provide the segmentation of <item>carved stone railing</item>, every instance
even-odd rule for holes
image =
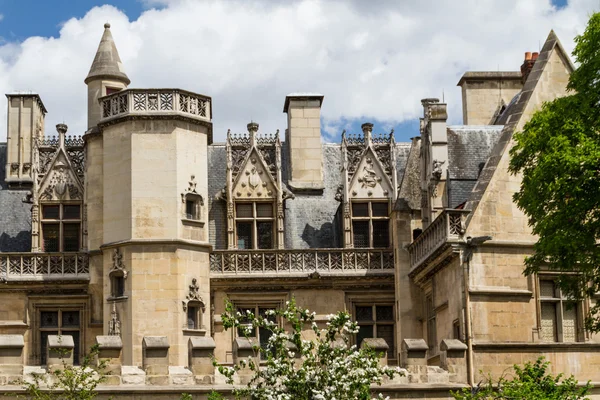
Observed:
[[[450,242],[458,243],[464,233],[465,227],[465,221],[470,210],[450,209],[446,209],[407,247],[410,254],[410,265],[412,270],[437,251],[444,245]]]
[[[221,250],[213,251],[210,255],[210,262],[211,274],[237,274],[270,273],[309,273],[314,272],[325,273],[374,272],[394,273],[393,250],[361,249],[308,249],[304,250]]]
[[[162,115],[179,115],[195,119],[206,121],[210,121],[212,116],[211,105],[211,98],[209,97],[178,89],[126,89],[103,97],[99,99],[102,107],[102,117],[100,123],[114,118],[127,116]]]
[[[0,253],[0,281],[42,281],[65,280],[89,280],[89,258],[87,253]]]

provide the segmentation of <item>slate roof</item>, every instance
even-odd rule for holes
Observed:
[[[8,186],[5,180],[6,157],[7,147],[6,143],[0,143],[0,244],[0,252],[27,252],[31,250],[31,205],[23,202],[23,198],[30,192],[27,190],[8,190]]]

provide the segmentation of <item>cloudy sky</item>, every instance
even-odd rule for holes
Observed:
[[[417,121],[422,112],[420,98],[443,97],[448,104],[451,124],[461,124],[460,89],[455,85],[466,70],[519,70],[525,51],[538,51],[550,30],[554,29],[568,51],[573,50],[573,37],[583,32],[589,15],[600,8],[599,0],[418,0],[347,0],[236,0],[213,1],[187,0],[135,0],[104,2],[92,0],[15,1],[0,0],[0,91],[30,90],[39,93],[49,112],[46,119],[46,135],[54,134],[55,123],[67,122],[70,134],[82,134],[86,128],[86,88],[83,82],[92,61],[106,21],[110,22],[115,40],[132,87],[177,87],[212,96],[215,140],[222,141],[228,128],[241,133],[251,119],[260,123],[260,132],[284,131],[286,122],[282,111],[285,95],[291,92],[319,92],[325,95],[322,111],[324,140],[338,141],[342,130],[359,131],[361,122],[373,122],[378,133],[395,128],[397,140],[405,141],[418,134]],[[0,101],[0,123],[5,127],[6,99]],[[6,133],[4,127],[0,131],[0,141],[5,141]]]

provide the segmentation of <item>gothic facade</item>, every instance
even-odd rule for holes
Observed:
[[[499,375],[512,365],[546,355],[557,372],[573,373],[580,380],[598,381],[600,357],[598,339],[583,330],[583,317],[589,303],[573,303],[562,296],[550,273],[523,277],[523,261],[536,243],[522,214],[511,201],[520,179],[506,171],[512,136],[544,102],[565,94],[572,63],[552,31],[540,53],[528,54],[520,72],[466,72],[461,79],[464,125],[448,125],[447,106],[438,99],[424,99],[420,130],[409,143],[396,143],[393,131],[380,133],[371,123],[363,123],[361,132],[341,132],[338,143],[321,142],[321,93],[292,93],[284,98],[283,112],[287,114],[286,132],[261,133],[257,122],[247,124],[247,132],[227,133],[225,143],[213,142],[211,97],[179,89],[130,89],[108,23],[86,81],[88,93],[88,130],[80,136],[67,136],[67,126],[59,123],[56,136],[44,136],[45,107],[38,94],[9,93],[7,143],[0,144],[0,355],[7,362],[0,366],[0,385],[54,363],[55,337],[68,338],[73,364],[96,342],[114,367],[104,389],[122,398],[133,398],[134,392],[164,390],[165,399],[175,385],[202,396],[212,389],[227,390],[210,362],[212,353],[222,363],[233,364],[246,355],[247,345],[237,332],[223,329],[221,317],[227,298],[239,309],[262,314],[294,298],[298,304],[316,312],[317,324],[325,325],[328,314],[347,309],[362,328],[353,340],[358,345],[371,338],[381,339],[382,362],[406,368],[406,375],[380,389],[393,398],[449,397],[449,391],[480,382],[479,369]],[[264,345],[269,333],[255,330],[256,340]]]

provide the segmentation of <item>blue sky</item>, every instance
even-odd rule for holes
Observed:
[[[130,0],[106,2],[93,0],[0,0],[0,91],[33,90],[39,93],[50,112],[47,118],[47,134],[52,134],[52,126],[64,119],[77,135],[85,131],[85,88],[82,83],[102,32],[101,25],[109,19],[126,70],[134,87],[176,86],[213,96],[216,140],[222,140],[227,129],[242,132],[250,119],[257,120],[266,131],[285,130],[285,116],[280,112],[285,94],[296,91],[324,93],[323,131],[326,141],[337,141],[342,130],[359,133],[362,122],[374,122],[376,132],[388,132],[393,128],[398,141],[407,141],[418,134],[418,118],[422,113],[420,98],[445,96],[449,111],[449,124],[460,124],[462,116],[458,80],[466,70],[518,70],[524,51],[536,51],[550,29],[555,29],[569,52],[572,48],[573,37],[584,29],[588,14],[598,8],[598,0],[513,0],[482,2],[441,2],[433,9],[424,2],[402,2],[391,0],[310,1],[302,0],[279,2],[264,0],[228,1],[192,0]],[[179,46],[184,49],[184,56],[170,51]],[[5,104],[0,102],[0,119],[5,113]],[[158,48],[165,54],[156,59]],[[6,134],[0,131],[0,142]]]

